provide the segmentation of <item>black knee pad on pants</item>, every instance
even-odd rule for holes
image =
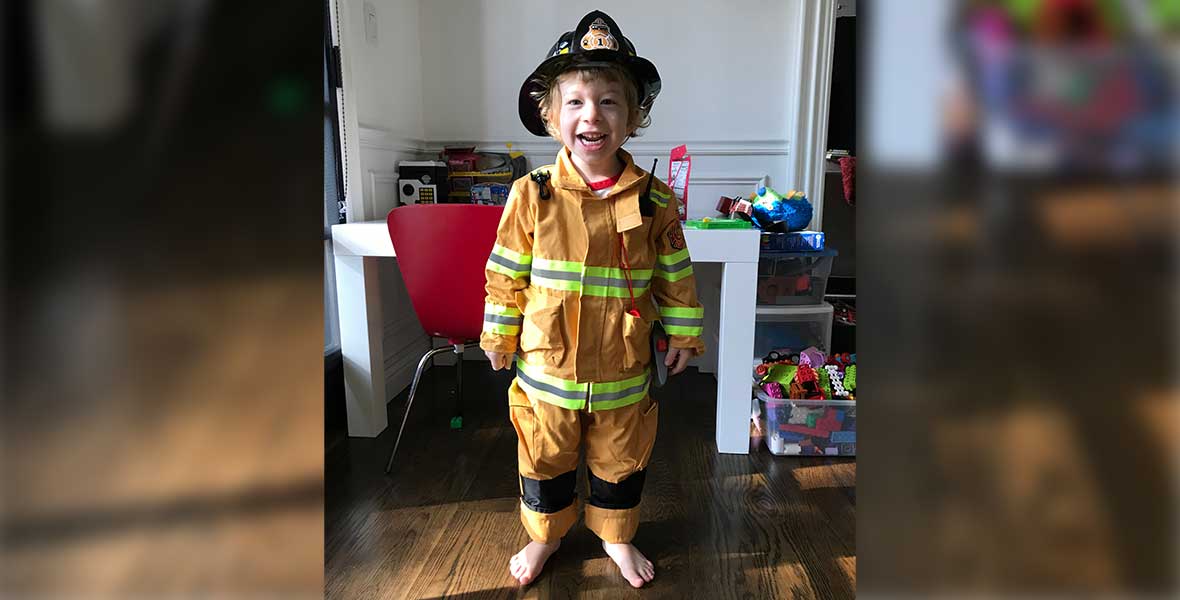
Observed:
[[[522,500],[527,507],[535,512],[548,514],[555,513],[573,504],[575,495],[576,469],[548,480],[538,480],[520,476],[522,492]]]
[[[589,477],[590,496],[588,502],[592,506],[613,510],[634,508],[639,505],[645,480],[646,470],[639,470],[617,483],[612,483],[600,478],[588,471]]]

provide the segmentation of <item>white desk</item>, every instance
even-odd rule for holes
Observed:
[[[337,225],[332,228],[349,435],[356,437],[375,437],[387,427],[387,402],[390,396],[385,389],[384,356],[382,345],[383,325],[376,260],[396,255],[383,220]],[[751,230],[686,230],[685,238],[694,263],[722,263],[718,344],[706,352],[717,352],[717,388],[716,443],[720,453],[744,454],[748,452],[751,386],[750,373],[754,334],[759,233]]]

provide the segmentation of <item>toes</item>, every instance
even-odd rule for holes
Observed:
[[[643,586],[644,580],[638,576],[634,578],[628,578],[628,582],[635,588],[639,588]]]

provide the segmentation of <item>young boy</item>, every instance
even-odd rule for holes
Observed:
[[[517,374],[509,390],[510,417],[517,432],[522,522],[532,541],[510,560],[510,573],[521,585],[533,581],[579,515],[574,485],[581,446],[585,448],[589,493],[584,520],[632,586],[639,588],[654,577],[653,564],[630,543],[638,526],[638,507],[657,427],[658,406],[648,394],[651,325],[659,319],[670,338],[666,363],[676,375],[704,348],[701,337],[703,315],[672,192],[665,184],[636,166],[621,145],[649,122],[648,114],[661,85],[655,66],[639,57],[611,17],[597,10],[585,16],[573,31],[565,33],[522,87],[519,102],[521,120],[534,135],[550,135],[564,144],[554,163],[514,182],[487,266],[487,295],[481,345],[495,369],[509,369],[514,354]]]

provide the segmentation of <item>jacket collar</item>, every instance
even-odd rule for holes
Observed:
[[[590,191],[589,187],[575,168],[572,162],[569,149],[564,147],[559,152],[555,161],[556,167],[552,182],[555,187],[568,190]],[[637,167],[629,153],[620,149],[617,156],[624,161],[624,169],[618,181],[612,189],[612,193],[616,193],[626,190],[643,182],[647,176],[647,172]]]

